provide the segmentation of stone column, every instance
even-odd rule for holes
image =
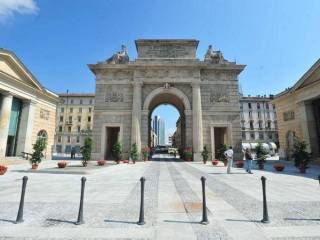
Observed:
[[[142,82],[134,82],[133,85],[133,96],[132,115],[132,120],[131,139],[131,145],[135,143],[137,144],[138,150],[140,153],[141,149],[141,103],[142,99],[141,101]]]
[[[13,96],[9,93],[2,93],[3,97],[2,101],[2,105],[0,107],[0,158],[3,157],[5,157],[7,144],[7,140],[9,131],[10,118],[12,105]]]
[[[192,83],[192,104],[193,124],[193,145],[194,161],[201,161],[201,152],[203,149],[203,133],[202,120],[202,116],[201,95],[200,84],[201,83],[197,82],[196,83]]]
[[[18,134],[17,143],[17,147],[16,154],[20,156],[21,152],[26,152],[31,153],[32,151],[32,142],[33,122],[34,122],[35,104],[37,103],[31,100],[25,100],[23,102],[20,121]]]

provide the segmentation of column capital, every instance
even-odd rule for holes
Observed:
[[[198,82],[191,82],[192,89],[193,88],[199,88],[200,86],[200,81],[196,81]]]
[[[32,105],[36,105],[37,102],[35,100],[31,99],[25,99],[21,102],[23,102],[23,105],[30,105],[28,104]]]
[[[133,81],[132,84],[134,87],[141,87],[143,84],[143,82],[141,81]]]

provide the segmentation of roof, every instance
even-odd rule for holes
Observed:
[[[14,52],[3,48],[0,48],[0,55],[3,55],[8,57],[11,58],[12,62],[13,60],[17,66],[23,71],[25,76],[41,91],[46,94],[48,94],[55,97],[59,97],[54,92],[47,89],[42,85],[32,73],[23,63],[17,56]]]
[[[59,95],[59,97],[95,97],[95,94],[93,93],[61,93],[57,95]]]

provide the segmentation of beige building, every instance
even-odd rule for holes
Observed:
[[[279,134],[279,138],[281,153],[282,157],[290,159],[292,152],[294,136],[300,137],[307,142],[314,158],[319,160],[320,156],[320,80],[320,58],[296,83],[292,88],[287,89],[283,92],[277,95],[276,96],[272,103],[276,105],[278,118]]]
[[[58,154],[65,153],[69,154],[72,148],[75,148],[76,152],[79,153],[80,149],[84,142],[85,136],[91,136],[92,129],[93,117],[94,99],[95,95],[86,93],[83,94],[79,93],[68,93],[64,94],[59,94],[59,104],[57,105],[56,122],[56,127],[55,142],[54,153]]]
[[[0,158],[15,156],[21,156],[21,152],[32,153],[32,146],[38,138],[43,138],[47,139],[47,148],[45,151],[45,157],[50,159],[54,142],[56,106],[59,97],[45,88],[39,82],[13,52],[4,49],[0,49]]]
[[[233,145],[236,153],[236,158],[240,158],[241,148],[241,139],[238,76],[246,66],[230,62],[225,59],[220,51],[214,51],[210,45],[203,60],[199,60],[196,55],[199,40],[190,39],[143,39],[135,41],[137,52],[137,59],[130,61],[127,48],[123,46],[121,51],[113,54],[108,60],[88,65],[96,77],[96,90],[94,114],[93,136],[94,144],[92,155],[94,159],[109,159],[112,155],[111,150],[114,143],[119,140],[123,145],[124,157],[127,158],[132,144],[137,143],[138,149],[151,145],[151,114],[156,107],[162,104],[170,104],[175,106],[179,111],[182,124],[181,135],[181,148],[192,147],[193,151],[193,158],[196,162],[201,160],[201,152],[206,144],[214,156],[221,144]]]
[[[240,120],[243,146],[249,146],[250,143],[255,144],[259,142],[266,143],[271,148],[276,149],[278,144],[278,126],[276,110],[275,105],[271,103],[272,98],[273,100],[273,95],[265,96],[267,95],[261,96],[259,95],[254,97],[252,96],[242,96],[240,99]]]

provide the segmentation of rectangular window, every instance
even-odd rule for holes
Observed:
[[[264,139],[264,134],[263,133],[259,133],[259,139],[262,140]]]
[[[70,143],[71,141],[71,136],[67,136],[67,142]]]
[[[78,116],[78,122],[81,122],[81,116]]]
[[[248,103],[248,108],[251,109],[252,107],[251,103]]]
[[[257,103],[257,109],[260,109],[260,103]]]
[[[269,109],[269,105],[270,104],[266,103],[266,109]]]
[[[262,122],[260,120],[258,124],[259,124],[259,128],[261,131],[262,127]]]
[[[252,133],[250,135],[251,140],[254,140],[255,139],[255,135],[256,134]]]
[[[79,113],[82,113],[82,108],[79,108]]]
[[[93,100],[91,98],[89,102],[91,105],[93,102]]]
[[[81,98],[80,100],[80,105],[84,104],[83,103],[83,100]]]
[[[79,125],[77,128],[78,133],[80,133],[81,129],[81,127]]]
[[[62,126],[59,126],[59,132],[62,132]]]
[[[63,122],[63,116],[60,116],[60,122]]]
[[[259,110],[258,114],[258,118],[261,118],[261,112]]]
[[[88,122],[91,122],[91,116],[88,116]]]
[[[62,141],[62,137],[60,136],[58,136],[58,142],[61,143]]]
[[[249,111],[249,118],[252,118],[252,113],[253,112]]]
[[[70,108],[69,111],[71,113],[73,113],[73,108]]]
[[[273,106],[273,110],[275,110],[276,106],[275,108],[275,104],[271,105]]]
[[[73,98],[72,100],[71,98],[70,103],[73,104],[74,102]]]
[[[80,141],[80,136],[77,136],[76,138],[76,142],[79,143]]]
[[[250,129],[253,130],[254,129],[253,122],[254,121],[250,121]]]
[[[267,124],[268,129],[271,129],[271,121],[268,121]]]
[[[92,112],[92,108],[90,107],[89,109],[89,113],[91,113]]]
[[[242,132],[242,139],[245,140],[246,140],[246,133],[244,132]]]
[[[71,126],[68,126],[68,132],[71,132]]]
[[[72,116],[69,116],[69,123],[72,123]]]
[[[267,112],[267,118],[270,119],[270,112]]]
[[[64,107],[61,107],[61,113],[64,113]]]

